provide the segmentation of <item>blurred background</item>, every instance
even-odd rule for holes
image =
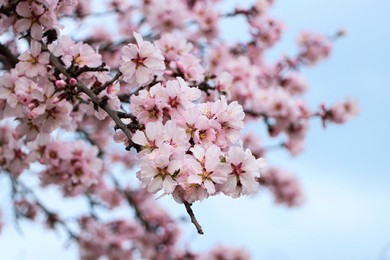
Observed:
[[[336,42],[330,59],[310,69],[305,69],[303,74],[308,80],[310,87],[308,95],[309,104],[313,108],[323,101],[329,104],[348,96],[358,99],[361,112],[359,116],[342,126],[330,125],[324,130],[319,120],[312,119],[304,153],[294,159],[284,151],[276,151],[269,155],[270,162],[299,175],[306,197],[305,205],[292,209],[275,205],[270,194],[264,191],[254,197],[236,199],[216,197],[194,205],[194,210],[205,232],[205,236],[198,236],[191,223],[183,223],[183,245],[189,244],[195,250],[205,251],[217,243],[246,247],[255,259],[277,260],[298,259],[349,259],[353,260],[378,259],[390,259],[390,92],[389,88],[390,76],[390,0],[346,0],[340,1],[318,0],[278,0],[270,14],[284,21],[286,26],[282,42],[276,46],[269,56],[270,62],[283,53],[295,54],[297,37],[303,29],[331,35],[341,27],[347,29],[347,36]],[[22,225],[23,235],[18,233],[12,223],[12,217],[8,215],[8,224],[0,238],[1,259],[77,259],[77,250],[72,246],[64,247],[63,236],[46,230],[39,226]],[[231,41],[240,40],[242,35],[239,18],[222,23],[223,34]],[[168,197],[160,200],[176,217],[185,216],[184,208]],[[248,0],[227,1],[227,10],[236,3],[245,4]],[[78,210],[69,205],[68,210]]]

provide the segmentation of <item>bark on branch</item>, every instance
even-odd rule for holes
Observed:
[[[186,201],[184,201],[184,204],[188,214],[190,217],[192,223],[193,223],[197,230],[198,234],[204,234],[204,233],[201,226],[198,222],[195,216],[191,207],[192,204],[191,204]]]
[[[132,141],[131,142],[132,134],[127,125],[123,123],[121,119],[118,116],[116,111],[111,108],[107,102],[102,102],[105,100],[100,99],[95,93],[94,91],[88,88],[77,80],[77,88],[82,92],[86,94],[90,98],[93,103],[103,109],[112,119],[115,123],[117,127],[123,131],[128,139],[129,146],[127,147],[128,151],[131,147]],[[69,81],[72,77],[73,78],[71,74],[69,74],[67,70],[61,63],[57,57],[55,57],[51,52],[50,54],[50,60],[51,64],[63,74]]]
[[[12,53],[8,47],[0,43],[0,61],[3,65],[3,69],[5,70],[9,70],[15,67],[15,66],[18,62],[18,58]]]

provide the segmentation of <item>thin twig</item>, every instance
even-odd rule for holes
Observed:
[[[13,69],[18,62],[19,61],[17,57],[12,53],[8,47],[0,43],[0,60],[3,64],[3,68],[6,70]]]
[[[195,226],[197,230],[198,234],[204,234],[204,233],[201,226],[198,222],[195,216],[191,207],[192,204],[191,204],[186,201],[184,201],[185,209],[186,207],[187,212],[191,219],[191,221]]]
[[[82,73],[87,72],[97,72],[108,71],[108,68],[104,67],[107,65],[104,63],[102,63],[102,64],[96,67],[90,67],[85,65],[78,70],[75,74],[75,78],[76,78],[82,74]]]
[[[118,71],[114,77],[110,80],[106,82],[106,83],[99,87],[94,89],[95,94],[99,94],[100,92],[104,90],[109,86],[111,85],[116,81],[122,76],[122,72]]]
[[[126,125],[121,120],[118,116],[116,111],[111,108],[107,102],[102,102],[102,100],[95,94],[93,90],[90,89],[77,80],[77,87],[80,91],[85,93],[90,98],[93,103],[103,109],[112,119],[115,123],[117,127],[123,131],[128,139],[129,146],[125,148],[130,149],[132,143],[131,138],[132,138],[132,134],[131,132]],[[58,58],[51,53],[49,51],[50,55],[50,60],[51,64],[70,80],[72,78],[73,78],[71,74],[69,74],[65,67],[62,65]]]

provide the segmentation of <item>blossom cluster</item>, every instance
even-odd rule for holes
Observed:
[[[168,80],[165,85],[159,83],[153,86],[148,90],[141,90],[138,95],[132,95],[130,103],[130,111],[136,118],[138,122],[145,125],[145,129],[136,131],[131,140],[140,147],[140,171],[137,176],[149,191],[156,192],[163,189],[165,194],[172,194],[191,203],[221,192],[236,197],[242,194],[253,194],[257,188],[255,177],[259,176],[262,162],[254,157],[249,150],[244,151],[241,146],[236,145],[240,137],[240,130],[244,127],[243,120],[245,115],[241,106],[235,101],[228,104],[226,99],[219,99],[214,102],[193,103],[201,97],[200,89],[190,87],[181,77],[174,80]]]
[[[61,142],[55,141],[51,141],[44,145],[37,148],[37,153],[39,153],[39,162],[48,168],[41,172],[41,184],[44,185],[54,184],[59,185],[66,196],[74,196],[85,193],[88,189],[97,184],[102,175],[103,161],[97,157],[98,151],[97,147],[86,147],[85,142],[79,141],[72,143]]]
[[[21,140],[15,140],[12,136],[12,128],[5,126],[0,126],[0,165],[1,169],[5,169],[11,173],[14,177],[18,177],[25,169],[29,167],[29,164],[33,161],[33,157],[28,153],[25,146]]]
[[[304,201],[302,189],[297,178],[293,175],[285,170],[273,167],[271,167],[266,170],[258,180],[261,183],[269,188],[274,195],[276,203],[285,204],[290,207],[301,205]]]

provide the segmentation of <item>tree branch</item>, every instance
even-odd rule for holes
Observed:
[[[95,72],[108,71],[108,69],[104,67],[107,65],[104,63],[103,62],[100,66],[94,67],[90,67],[85,65],[78,70],[75,74],[75,78],[76,78],[80,75],[85,72]]]
[[[195,226],[197,230],[198,234],[204,234],[204,233],[201,226],[198,222],[195,216],[191,207],[192,204],[191,204],[186,201],[184,201],[185,209],[186,207],[187,212],[191,219],[191,221]]]
[[[103,102],[94,92],[94,91],[88,88],[77,80],[77,87],[80,91],[85,93],[90,98],[93,103],[103,109],[111,118],[115,123],[117,127],[123,131],[127,137],[129,146],[125,148],[128,150],[131,148],[132,140],[131,142],[132,134],[128,127],[121,120],[118,116],[116,111],[115,111],[111,108],[107,102]],[[62,65],[58,58],[53,55],[53,54],[49,52],[50,54],[50,60],[51,64],[63,74],[69,80],[73,78],[71,74],[69,74],[65,67]]]
[[[111,85],[116,81],[122,76],[122,74],[119,70],[114,77],[109,81],[106,82],[106,83],[99,87],[94,89],[95,94],[99,94],[100,92],[104,90],[109,86]]]
[[[0,62],[3,63],[4,67],[2,67],[6,70],[9,70],[15,67],[15,66],[18,62],[19,61],[17,57],[12,53],[8,47],[0,43]]]

